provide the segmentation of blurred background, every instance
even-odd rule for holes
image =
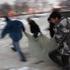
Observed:
[[[50,38],[48,27],[49,27],[49,22],[48,24],[47,18],[48,18],[50,13],[51,13],[53,9],[56,9],[61,11],[61,15],[64,15],[65,17],[69,17],[68,19],[70,24],[70,0],[0,0],[0,36],[1,38],[1,33],[3,30],[6,24],[7,24],[4,17],[2,16],[10,16],[8,17],[12,20],[17,20],[21,21],[24,25],[27,33],[30,33],[30,31],[27,19],[29,17],[35,21],[39,26],[43,34],[49,38]],[[23,34],[24,35],[22,40],[21,41],[20,45],[21,45],[22,50],[25,54],[27,58],[28,61],[25,63],[20,62],[17,57],[17,55],[14,55],[17,53],[12,52],[10,48],[11,48],[12,44],[11,43],[10,37],[9,39],[8,34],[4,39],[0,39],[0,70],[16,70],[14,69],[9,69],[12,68],[17,68],[21,67],[19,68],[26,66],[26,67],[28,66],[36,68],[40,68],[39,70],[59,70],[57,69],[61,70],[60,68],[62,67],[57,66],[50,61],[47,54],[46,58],[44,55],[44,59],[46,62],[46,64],[43,63],[38,65],[39,64],[33,64],[35,63],[42,59],[42,51],[40,49],[44,48],[43,47],[42,47],[39,48],[37,44],[39,43],[36,44],[36,40],[34,41],[35,40],[31,38],[30,40],[30,37],[28,41],[28,38]],[[47,49],[50,49],[48,45],[47,48],[45,45],[44,47],[45,49],[46,47],[45,55],[50,51]],[[36,56],[38,57],[34,57],[34,53]],[[29,43],[30,41],[31,45],[29,45]],[[51,51],[53,48],[52,46]],[[36,69],[34,70],[38,70],[39,69]],[[52,44],[54,41],[52,42],[51,40]]]
[[[70,10],[70,0],[0,0],[0,16],[6,15],[11,16],[23,14],[27,14],[38,13],[48,12],[52,10],[54,8],[58,8],[62,10],[60,11],[64,11],[67,10],[65,11]]]

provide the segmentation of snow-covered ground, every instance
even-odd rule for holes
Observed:
[[[11,45],[12,47],[11,40],[8,36],[8,34],[4,39],[0,39],[0,70],[32,70],[30,69],[35,70],[33,69],[38,70],[60,70],[60,67],[59,67],[52,62],[48,57],[49,48],[50,49],[54,48],[50,46],[54,44],[51,44],[54,43],[54,39],[49,46],[49,37],[50,39],[49,33],[50,32],[46,31],[46,27],[47,29],[49,25],[47,21],[48,14],[47,16],[35,17],[33,17],[31,16],[33,20],[35,20],[41,29],[42,33],[43,31],[43,36],[41,36],[36,40],[30,35],[29,26],[27,22],[25,17],[23,16],[17,17],[18,20],[22,21],[25,26],[27,33],[28,33],[26,37],[26,35],[24,35],[20,43],[21,48],[23,52],[24,52],[26,57],[27,57],[27,62],[21,62],[20,63],[19,58],[16,52],[14,52],[10,49]],[[5,25],[5,22],[6,21],[2,20],[2,23],[1,23],[0,22],[2,29],[3,29]],[[45,61],[43,63],[39,63],[37,62],[41,60]],[[14,18],[10,18],[12,19],[16,19],[16,17]],[[2,25],[3,22],[4,24]]]

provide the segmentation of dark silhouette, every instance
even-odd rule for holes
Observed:
[[[50,20],[50,18],[48,19],[49,25],[50,36],[53,37],[55,33],[54,30],[55,23],[54,25]]]
[[[30,26],[30,30],[32,34],[33,32],[33,37],[36,38],[37,38],[39,33],[41,33],[39,26],[37,25],[35,21],[29,18],[27,18],[27,20]]]

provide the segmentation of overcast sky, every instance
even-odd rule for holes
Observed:
[[[14,4],[14,1],[16,0],[0,0],[0,4],[6,3],[5,2],[10,4]]]
[[[16,0],[0,0],[0,4],[6,3],[5,2],[10,4],[14,4]],[[60,4],[58,3],[62,0],[47,0],[47,2],[51,4]],[[27,1],[28,0],[24,0],[17,0],[18,2]],[[29,0],[28,1],[32,1],[34,0]],[[46,0],[42,0],[45,1],[46,1]]]

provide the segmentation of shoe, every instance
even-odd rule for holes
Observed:
[[[24,58],[21,58],[20,61],[24,62],[28,61]]]
[[[20,61],[26,62],[27,61],[25,56],[23,55],[22,54]]]
[[[70,70],[70,68],[68,67],[65,68],[65,67],[61,69],[66,70]]]
[[[38,64],[43,63],[45,62],[42,60],[39,61],[34,63],[34,64]]]
[[[22,52],[20,52],[20,55],[21,59],[19,60],[26,62],[27,61],[26,58]]]
[[[12,47],[11,48],[15,53],[17,51],[16,48]]]

